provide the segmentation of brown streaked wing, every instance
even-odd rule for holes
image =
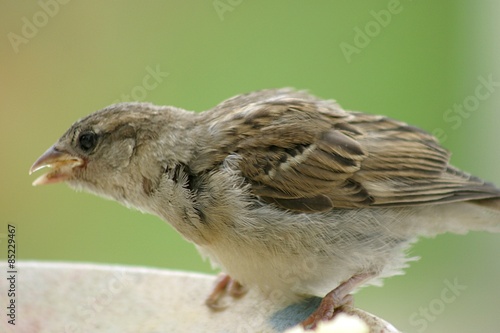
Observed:
[[[239,158],[238,168],[251,185],[252,192],[264,201],[292,211],[305,212],[325,211],[334,208],[350,208],[376,206],[388,207],[430,204],[487,198],[500,196],[498,189],[449,165],[449,153],[439,145],[435,138],[426,132],[401,122],[384,117],[355,112],[344,111],[334,102],[320,100],[303,92],[294,92],[286,89],[259,92],[228,100],[209,112],[206,119],[211,123],[211,139],[216,147],[207,150],[198,160],[207,166],[206,160],[210,160],[214,166],[230,155],[238,154]]]

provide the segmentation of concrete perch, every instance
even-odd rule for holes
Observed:
[[[246,332],[279,333],[289,330],[293,332],[304,332],[294,326],[309,315],[319,303],[319,299],[312,299],[299,304],[287,304],[279,301],[279,296],[271,300],[252,290],[241,299],[223,298],[228,307],[222,311],[214,312],[203,303],[214,283],[214,276],[208,275],[147,268],[90,264],[38,262],[17,262],[16,295],[16,325],[8,324],[4,313],[0,322],[0,332],[30,333],[131,332],[135,333],[198,332]],[[320,327],[320,332],[357,332],[398,333],[394,327],[377,317],[356,308],[346,310],[349,316],[338,316],[340,324]],[[9,288],[9,281],[3,277],[0,281],[0,306],[6,310],[9,300],[3,297]],[[356,318],[361,318],[361,326],[354,325],[352,330],[341,324],[347,320],[360,321]],[[0,269],[4,274],[7,270],[6,264],[2,263]]]

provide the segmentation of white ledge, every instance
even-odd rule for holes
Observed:
[[[204,300],[214,285],[214,276],[201,274],[134,267],[88,264],[38,262],[18,262],[15,286],[16,326],[8,324],[7,308],[11,298],[6,297],[10,284],[5,263],[0,264],[0,270],[3,274],[0,280],[0,305],[2,309],[0,318],[0,331],[22,333],[44,332],[57,333],[102,332],[138,333],[189,332],[267,332],[272,333],[283,332],[306,318],[319,302],[315,300],[300,304],[277,304],[266,299],[257,292],[251,291],[241,299],[224,298],[229,306],[222,311],[214,312],[204,305]],[[346,312],[360,317],[370,328],[370,332],[398,332],[390,324],[361,310],[352,308]]]

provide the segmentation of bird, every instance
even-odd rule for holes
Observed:
[[[33,186],[65,182],[72,188],[89,192],[156,216],[170,224],[216,266],[223,271],[206,301],[211,308],[218,309],[222,295],[241,296],[251,287],[268,295],[274,292],[294,301],[316,296],[323,298],[316,310],[301,323],[305,327],[314,327],[321,321],[331,319],[352,301],[352,294],[365,285],[380,285],[384,278],[401,274],[411,260],[405,252],[419,237],[430,237],[447,232],[462,234],[472,230],[500,232],[500,189],[451,165],[449,152],[428,132],[385,116],[346,110],[332,100],[326,100],[292,88],[261,90],[235,96],[206,111],[198,113],[171,106],[160,106],[142,102],[127,102],[111,105],[76,121],[31,167],[30,174],[47,166],[51,170],[34,180]]]

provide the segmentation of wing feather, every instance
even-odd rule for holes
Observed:
[[[333,102],[320,100],[303,92],[294,92],[287,89],[259,92],[230,99],[207,113],[206,122],[210,124],[210,140],[219,146],[200,155],[199,161],[204,162],[209,159],[215,164],[220,163],[228,156],[238,156],[238,170],[251,186],[252,192],[262,200],[292,211],[305,212],[323,211],[336,208],[407,206],[500,197],[500,189],[449,165],[450,154],[429,133],[395,120],[380,116],[345,111]]]

